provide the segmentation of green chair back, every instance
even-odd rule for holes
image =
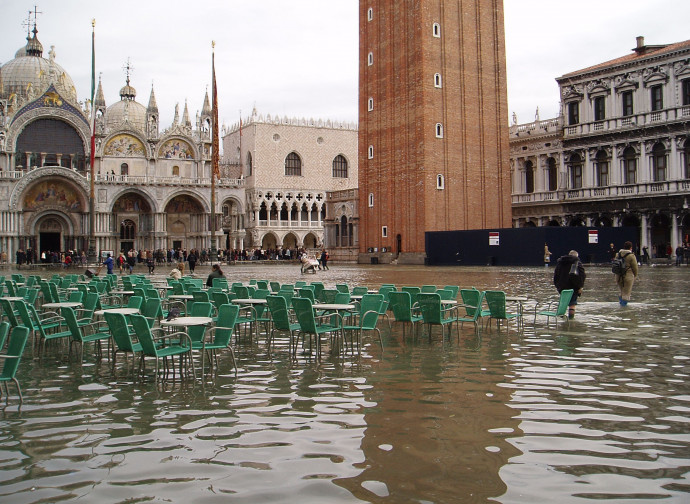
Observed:
[[[127,306],[128,308],[132,308],[141,309],[144,299],[143,297],[139,296],[131,296],[128,301]]]
[[[16,378],[16,374],[29,336],[29,328],[22,326],[16,326],[11,332],[7,349],[7,356],[3,360],[3,367],[0,373],[0,382],[4,382],[13,381],[17,387],[20,400],[23,400],[19,383]]]
[[[116,346],[120,351],[129,352],[137,352],[141,351],[141,345],[133,343],[126,317],[120,313],[114,313],[106,311],[104,315],[106,322],[111,333]]]
[[[435,293],[437,289],[438,288],[434,285],[423,285],[421,288],[421,292],[424,293]]]
[[[403,290],[399,292],[393,292],[389,293],[389,306],[393,313],[395,320],[399,322],[413,322],[411,294]]]

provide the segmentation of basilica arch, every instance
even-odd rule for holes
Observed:
[[[170,248],[191,250],[195,248],[200,249],[208,247],[209,235],[209,219],[208,214],[210,210],[205,204],[203,199],[193,194],[187,193],[178,193],[167,201],[164,207],[164,212],[166,220],[167,238],[166,248]]]
[[[148,194],[135,189],[128,189],[120,193],[114,198],[110,213],[112,219],[110,228],[114,233],[117,246],[116,250],[126,252],[132,249],[152,250],[157,247],[154,241],[155,222],[154,217],[155,203],[151,200]]]

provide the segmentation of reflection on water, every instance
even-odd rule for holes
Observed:
[[[26,402],[19,408],[15,397],[0,411],[0,500],[4,502],[51,502],[81,499],[86,502],[333,502],[570,502],[582,499],[687,502],[690,489],[690,404],[687,299],[690,277],[686,268],[644,269],[628,309],[619,308],[611,275],[604,269],[590,268],[585,292],[573,324],[553,326],[527,318],[524,332],[485,330],[478,335],[468,326],[442,343],[438,329],[415,339],[381,321],[385,351],[371,343],[360,360],[289,361],[286,340],[269,356],[263,341],[238,345],[239,376],[236,381],[228,358],[221,358],[220,372],[203,384],[155,383],[132,377],[131,363],[119,362],[115,371],[89,356],[81,366],[52,351],[43,361],[24,360],[19,372]],[[326,283],[419,285],[430,284],[499,288],[534,299],[553,297],[549,270],[532,269],[383,267],[337,267],[316,277]],[[282,282],[295,281],[294,268],[276,266],[261,273]],[[256,267],[227,268],[232,277],[245,280],[257,275]]]

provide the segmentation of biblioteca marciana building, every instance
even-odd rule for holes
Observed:
[[[669,246],[674,250],[679,243],[687,242],[690,231],[690,115],[690,41],[661,45],[645,45],[644,37],[638,37],[636,46],[629,55],[557,77],[561,98],[561,116],[519,125],[515,116],[510,131],[513,226],[633,226],[639,228],[639,249],[645,246],[658,257],[665,257]]]
[[[89,101],[79,102],[72,78],[58,63],[53,46],[44,59],[43,48],[35,28],[13,58],[0,67],[0,248],[11,260],[18,249],[41,251],[87,250],[89,231],[91,113]],[[139,103],[128,73],[118,101],[107,105],[101,81],[95,99],[95,232],[97,252],[137,249],[209,248],[211,235],[211,134],[212,112],[207,93],[200,113],[191,121],[186,102],[181,114],[176,104],[173,123],[165,129],[159,125],[159,112],[153,87],[146,105]],[[223,141],[226,149],[216,186],[216,226],[219,248],[317,247],[323,245],[326,193],[330,190],[349,190],[357,188],[357,126],[259,116],[255,113],[244,123],[241,140],[239,128],[227,130]],[[339,212],[350,225],[354,214],[351,208]]]

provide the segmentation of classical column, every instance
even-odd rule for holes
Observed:
[[[43,167],[45,164],[45,159],[47,154],[48,153],[42,152],[40,154],[40,165],[38,166]]]
[[[26,155],[26,160],[25,167],[27,170],[28,171],[31,167],[31,158],[32,152],[28,151],[24,154]]]
[[[674,211],[671,215],[672,230],[671,231],[671,245],[674,255],[675,251],[679,244],[679,237],[678,218],[678,214]]]
[[[641,216],[640,233],[641,234],[640,239],[640,251],[645,246],[649,247],[649,233],[647,216],[644,212]]]

